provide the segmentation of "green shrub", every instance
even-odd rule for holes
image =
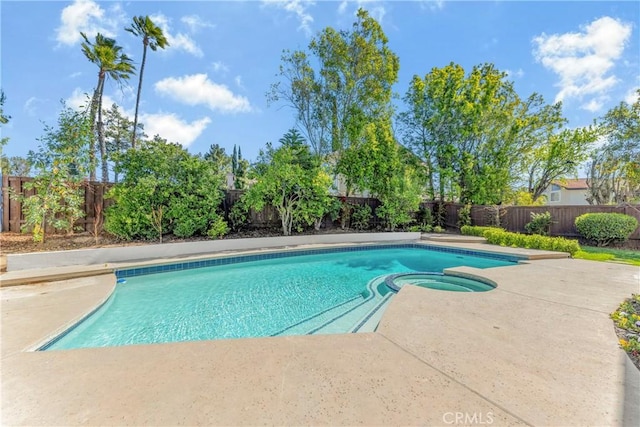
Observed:
[[[626,241],[638,226],[638,222],[636,218],[628,215],[616,213],[588,213],[577,217],[575,221],[575,225],[578,232],[586,239],[593,242],[598,246],[606,246],[612,243]]]
[[[463,225],[460,230],[462,235],[468,235],[472,236],[483,237],[486,230],[502,230],[502,229],[494,227]]]
[[[551,215],[549,211],[542,213],[537,213],[531,212],[531,221],[525,225],[525,229],[528,233],[533,234],[548,236],[549,234],[552,223]]]
[[[470,226],[471,224],[471,207],[473,207],[469,204],[467,204],[461,208],[458,212],[458,220],[457,224],[460,229],[464,226]]]
[[[212,223],[209,228],[207,232],[207,236],[212,239],[217,239],[223,236],[228,233],[229,229],[227,224],[221,216],[218,216]]]
[[[421,225],[415,225],[408,227],[408,231],[414,232],[418,232],[427,233],[433,231],[433,226],[429,225],[423,225],[425,224]]]
[[[509,232],[500,229],[492,228],[485,230],[483,235],[487,240],[488,243],[504,246],[555,251],[570,253],[572,255],[576,254],[580,249],[578,242],[560,237],[552,237],[537,235],[527,235]]]
[[[352,212],[351,217],[351,227],[356,228],[354,229],[364,230],[369,228],[370,222],[372,215],[372,208],[368,205],[355,205]]]
[[[158,138],[151,141],[145,141],[136,150],[130,150],[119,156],[116,171],[124,173],[124,179],[110,190],[107,196],[116,202],[105,211],[105,229],[110,233],[125,240],[161,238],[163,234],[173,234],[180,237],[189,237],[195,235],[207,235],[212,228],[219,229],[217,225],[222,219],[217,211],[223,196],[221,189],[223,181],[214,164],[188,152],[178,144],[171,144]]]
[[[431,232],[433,225],[433,216],[431,208],[421,205],[417,214],[417,218],[416,218],[418,225]]]

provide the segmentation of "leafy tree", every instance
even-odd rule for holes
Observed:
[[[2,156],[0,158],[0,170],[3,175],[22,176],[29,176],[31,171],[31,164],[28,158],[23,157],[19,156],[14,156],[10,157]]]
[[[243,159],[240,146],[236,147],[234,144],[233,153],[231,159],[231,171],[234,177],[234,185],[235,189],[244,189],[246,185],[247,176],[249,171],[249,162],[245,159]]]
[[[139,79],[137,91],[135,111],[134,120],[132,129],[137,129],[138,121],[138,114],[143,78],[144,69],[146,62],[147,48],[151,48],[154,52],[159,48],[163,49],[170,45],[163,33],[162,29],[153,23],[149,16],[138,16],[133,18],[133,22],[130,27],[124,29],[137,37],[141,37],[143,45],[143,54],[142,61],[140,66]],[[131,146],[135,149],[137,135],[132,130],[131,135]]]
[[[0,88],[0,124],[7,124],[11,116],[6,115],[4,112],[4,104],[6,101],[6,97],[3,91]]]
[[[295,110],[298,125],[318,156],[332,153],[337,160],[360,135],[365,125],[388,113],[392,94],[392,85],[398,80],[399,58],[388,48],[388,41],[379,23],[364,9],[359,9],[351,31],[337,31],[329,26],[311,40],[307,51],[284,52],[279,73],[280,81],[271,86],[269,101],[283,101]],[[351,192],[352,178],[346,175],[347,195]],[[312,58],[316,65],[312,66]]]
[[[566,121],[561,114],[561,104],[546,105],[542,97],[535,93],[523,101],[517,94],[505,74],[490,64],[475,66],[467,75],[461,66],[452,63],[444,68],[435,68],[423,78],[414,77],[404,98],[407,108],[398,116],[403,142],[424,160],[426,168],[426,185],[428,194],[441,200],[458,200],[464,203],[487,204],[500,204],[510,197],[511,189],[522,174],[526,173],[529,190],[535,200],[551,181],[573,170],[588,146],[593,142],[593,129],[559,132]]]
[[[593,204],[618,203],[627,202],[640,199],[640,90],[638,90],[636,101],[630,105],[624,101],[609,111],[599,121],[602,137],[605,142],[599,149],[594,151],[588,164],[588,180],[589,192],[588,201]]]
[[[98,75],[98,82],[91,101],[91,118],[94,134],[96,134],[100,149],[102,170],[102,182],[108,182],[108,171],[106,141],[104,135],[104,125],[102,119],[102,100],[104,89],[105,79],[110,78],[115,82],[121,85],[124,80],[129,79],[136,69],[130,58],[126,54],[122,53],[122,47],[116,44],[115,40],[104,36],[100,33],[96,34],[94,43],[90,42],[84,33],[81,32],[84,41],[81,45],[83,53],[91,63],[95,64],[99,68]],[[93,143],[90,152],[93,166],[95,157]],[[90,176],[90,180],[95,180],[95,170],[92,165]]]
[[[0,173],[4,174],[8,174],[9,161],[7,157],[3,154],[3,148],[8,142],[8,138],[4,137],[0,139]],[[4,105],[6,98],[4,93],[0,88],[0,125],[8,123],[8,122],[11,117],[4,114]]]
[[[137,149],[131,149],[120,156],[115,170],[124,174],[124,178],[109,191],[108,196],[116,202],[106,210],[105,229],[116,236],[128,240],[139,238],[146,239],[158,238],[162,239],[162,235],[170,233],[180,237],[189,237],[195,235],[207,235],[218,238],[227,227],[218,211],[223,195],[221,190],[223,179],[216,168],[211,162],[190,154],[178,144],[169,143],[156,135],[152,140],[141,143]]]
[[[256,174],[257,182],[249,188],[243,197],[245,204],[261,211],[265,205],[269,204],[275,208],[280,216],[284,236],[290,235],[294,224],[311,224],[322,219],[329,204],[325,203],[329,197],[328,191],[331,180],[327,173],[323,171],[317,158],[313,156],[306,144],[295,143],[283,145],[275,150],[269,143],[265,151],[261,151],[258,164],[253,170]]]
[[[223,147],[222,147],[217,144],[212,144],[209,149],[204,155],[204,159],[209,161],[213,163],[221,175],[222,174],[224,176],[231,171],[231,164],[232,160],[226,153]]]
[[[25,220],[23,230],[31,229],[35,241],[44,242],[46,228],[50,224],[57,229],[63,229],[72,234],[74,222],[85,214],[81,208],[83,202],[82,183],[90,168],[89,146],[92,137],[91,122],[86,112],[79,112],[65,106],[63,101],[63,107],[59,117],[57,129],[45,125],[45,135],[38,141],[42,142],[37,151],[30,151],[27,158],[37,171],[36,177],[23,185],[26,190],[35,190],[35,194],[27,197],[23,195],[12,195],[22,203]]]
[[[126,117],[120,110],[118,106],[114,103],[109,110],[105,111],[105,135],[107,158],[117,163],[118,153],[122,153],[131,147],[130,133],[134,123]],[[142,124],[138,124],[137,134],[140,139],[145,137]],[[114,180],[117,183],[119,179],[118,173],[115,171]]]

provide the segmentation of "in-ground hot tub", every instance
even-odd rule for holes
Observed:
[[[410,273],[402,273],[390,275],[385,278],[385,283],[392,291],[397,292],[406,284],[438,290],[460,292],[485,292],[495,289],[495,285],[488,281],[482,281],[480,280],[434,272],[412,272]]]

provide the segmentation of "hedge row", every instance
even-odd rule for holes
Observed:
[[[504,246],[565,252],[575,255],[580,249],[578,242],[560,237],[550,237],[539,235],[527,235],[518,233],[508,232],[502,229],[493,227],[467,226],[461,227],[461,233],[465,235],[480,236],[486,238],[488,243]]]

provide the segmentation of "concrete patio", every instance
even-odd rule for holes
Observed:
[[[262,424],[297,425],[307,424],[334,425],[639,425],[640,374],[619,347],[609,315],[624,298],[640,291],[640,267],[567,259],[539,259],[515,266],[478,270],[463,267],[455,270],[484,276],[498,283],[498,289],[483,293],[455,293],[405,286],[392,301],[375,333],[209,341],[42,352],[27,351],[92,309],[111,293],[116,278],[111,274],[0,289],[2,300],[2,425],[251,425]],[[456,245],[485,251],[493,247],[476,243]]]

